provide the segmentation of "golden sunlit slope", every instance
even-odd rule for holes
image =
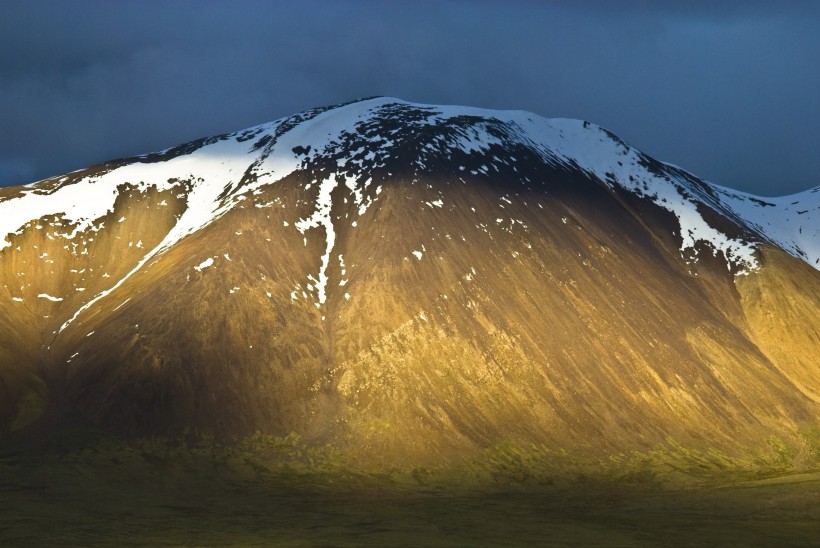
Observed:
[[[799,447],[802,433],[819,422],[820,272],[774,247],[758,246],[756,267],[743,268],[703,240],[682,252],[681,222],[674,211],[577,166],[543,163],[522,148],[510,149],[510,167],[484,171],[486,155],[428,162],[425,170],[384,166],[369,174],[379,185],[357,190],[332,179],[352,152],[318,160],[236,200],[202,227],[160,249],[195,206],[195,182],[167,188],[122,186],[113,209],[69,242],[54,233],[68,229],[58,218],[43,218],[24,227],[0,253],[0,286],[8,295],[0,301],[0,374],[3,392],[0,407],[6,431],[48,428],[68,416],[122,435],[175,434],[191,430],[234,441],[257,432],[280,436],[296,433],[313,446],[331,444],[366,466],[457,464],[502,444],[596,458],[671,445],[701,451],[754,456],[774,439]],[[698,211],[731,236],[749,234],[717,207],[700,203]],[[411,150],[397,149],[394,156],[408,166]],[[254,182],[250,168],[241,180]]]
[[[748,321],[753,340],[772,363],[807,397],[816,403],[820,403],[820,308],[820,284],[817,271],[776,249],[764,248],[765,266],[758,275],[738,279],[737,284],[743,308]]]

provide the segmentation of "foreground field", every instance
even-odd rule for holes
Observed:
[[[324,464],[314,455],[302,454],[297,458],[280,458],[295,448],[279,439],[277,464],[244,450],[219,452],[174,449],[149,443],[126,445],[97,443],[83,450],[54,446],[36,451],[11,451],[0,457],[0,543],[4,546],[254,546],[394,546],[561,545],[594,546],[718,545],[723,546],[820,546],[820,472],[791,473],[750,478],[731,473],[666,485],[647,473],[607,480],[582,474],[556,478],[521,476],[526,467],[512,467],[496,460],[492,474],[475,468],[453,474],[421,470],[393,470],[378,474],[355,473]]]

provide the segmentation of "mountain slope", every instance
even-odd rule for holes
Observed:
[[[280,435],[295,431],[312,443],[337,445],[367,464],[454,462],[505,441],[600,456],[668,443],[743,453],[776,436],[798,443],[800,430],[816,422],[820,374],[814,357],[820,349],[817,201],[817,189],[783,200],[760,199],[711,185],[680,169],[651,159],[595,125],[573,120],[547,120],[529,113],[418,105],[383,97],[307,112],[233,134],[197,141],[155,154],[109,163],[24,187],[0,190],[0,273],[2,277],[0,362],[6,430],[44,427],[70,415],[124,434],[172,433],[190,428],[236,439],[259,431]]]

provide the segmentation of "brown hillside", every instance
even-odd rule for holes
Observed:
[[[339,221],[329,269],[328,300],[320,308],[308,297],[306,273],[317,272],[325,242],[322,228],[301,235],[292,225],[310,213],[299,176],[292,177],[255,198],[257,204],[274,203],[269,209],[245,203],[161,256],[86,311],[59,336],[54,334],[83,301],[70,296],[57,303],[35,296],[46,287],[50,295],[71,295],[82,285],[99,292],[109,277],[120,280],[140,258],[133,242],[153,247],[170,227],[174,207],[156,207],[168,195],[124,194],[102,230],[86,238],[88,255],[66,257],[46,228],[27,227],[3,262],[4,284],[22,283],[22,303],[7,303],[3,372],[6,401],[28,404],[3,408],[14,429],[33,419],[37,397],[46,410],[41,419],[77,412],[93,423],[123,434],[173,433],[189,427],[234,439],[259,431],[282,436],[295,431],[314,443],[332,442],[369,463],[450,463],[505,441],[595,455],[651,448],[670,439],[694,447],[736,451],[761,444],[770,435],[789,437],[817,418],[818,272],[775,250],[765,251],[766,265],[759,273],[734,278],[720,259],[689,264],[680,259],[669,214],[648,202],[615,194],[590,179],[555,171],[545,193],[469,179],[396,180],[355,226]],[[340,193],[334,197],[333,215],[343,220],[348,206]],[[39,276],[30,288],[21,278]],[[209,257],[214,265],[196,270]]]

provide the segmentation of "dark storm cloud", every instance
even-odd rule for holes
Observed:
[[[392,95],[415,101],[529,110],[548,117],[585,118],[605,126],[643,150],[721,184],[764,194],[793,192],[819,184],[820,104],[820,43],[818,3],[678,1],[500,2],[387,2],[307,2],[4,2],[0,21],[0,182],[7,184],[24,183],[108,159],[160,149],[196,137],[233,130],[271,120],[307,108],[372,95]]]

